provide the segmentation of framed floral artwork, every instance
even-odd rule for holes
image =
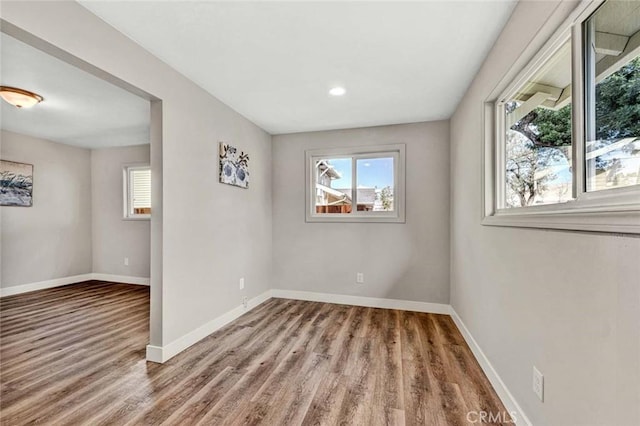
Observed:
[[[249,155],[226,143],[220,141],[219,146],[219,153],[220,167],[219,174],[221,183],[232,185],[247,189],[249,186],[249,169],[248,165],[249,159]]]

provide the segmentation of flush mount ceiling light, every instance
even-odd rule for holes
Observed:
[[[28,108],[33,106],[43,101],[44,99],[43,97],[35,93],[28,91],[22,89],[4,86],[0,86],[0,95],[5,101],[14,106],[18,108]]]
[[[330,89],[329,94],[332,96],[343,96],[346,92],[345,88],[341,87],[335,87]]]

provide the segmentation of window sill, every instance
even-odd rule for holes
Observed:
[[[621,209],[616,211],[599,209],[557,209],[553,211],[530,211],[508,212],[500,211],[495,214],[483,217],[482,225],[491,226],[535,228],[584,231],[589,232],[619,233],[626,234],[640,234],[640,209]]]
[[[151,217],[150,215],[141,215],[139,216],[127,217],[123,217],[122,221],[123,220],[128,221],[149,221]]]
[[[309,223],[405,223],[405,217],[389,216],[365,216],[337,215],[335,216],[310,216],[306,217],[306,222]]]

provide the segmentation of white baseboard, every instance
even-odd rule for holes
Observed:
[[[45,289],[57,287],[76,283],[93,280],[142,285],[150,286],[150,278],[122,276],[108,274],[88,273],[79,275],[64,277],[32,283],[2,288],[0,288],[0,297],[13,295]]]
[[[218,330],[247,312],[271,298],[271,291],[269,290],[249,300],[247,304],[247,308],[241,305],[227,312],[205,324],[162,347],[151,345],[147,345],[147,360],[158,363],[163,363],[184,350]]]
[[[87,281],[92,279],[92,273],[64,277],[32,283],[2,288],[0,288],[0,297],[14,295],[34,291],[56,287],[80,282]]]
[[[450,305],[446,304],[422,302],[392,299],[347,295],[311,292],[291,290],[273,289],[271,291],[272,297],[329,303],[352,305],[359,306],[401,310],[450,315]]]
[[[503,404],[508,412],[510,412],[516,424],[521,425],[531,426],[532,424],[514,397],[500,377],[480,347],[455,310],[451,307],[451,311],[450,315],[470,348]]]
[[[121,283],[141,285],[150,286],[150,278],[146,277],[141,277],[125,276],[108,274],[96,273],[92,274],[92,279],[95,280],[112,282]]]
[[[162,363],[166,361],[167,360],[163,360],[163,348],[158,346],[151,345],[147,345],[146,348],[146,357],[147,361],[150,361],[158,363]]]

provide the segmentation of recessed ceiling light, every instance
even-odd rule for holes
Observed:
[[[0,95],[6,102],[19,108],[28,108],[33,106],[43,101],[43,97],[35,93],[21,89],[12,87],[0,86]]]
[[[331,89],[330,88],[329,94],[333,96],[343,96],[346,92],[345,88],[341,87],[335,87]]]

